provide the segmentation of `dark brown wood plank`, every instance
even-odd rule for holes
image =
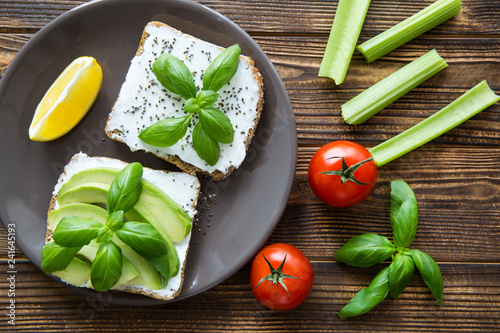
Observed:
[[[71,9],[89,1],[79,0],[66,0],[62,1],[54,0],[28,0],[14,1],[8,0],[0,2],[0,32],[32,32],[39,29],[58,16]]]
[[[72,332],[76,331],[95,332],[111,331],[122,332],[170,332],[174,331],[191,332],[253,331],[272,332],[350,332],[369,331],[402,332],[490,332],[497,330],[500,311],[500,290],[500,265],[466,264],[445,263],[440,265],[444,278],[444,305],[439,307],[417,272],[406,289],[396,301],[388,297],[369,313],[357,318],[341,319],[335,315],[358,291],[365,287],[386,263],[369,268],[356,268],[331,262],[313,263],[315,271],[315,284],[309,298],[298,309],[282,312],[271,311],[261,306],[254,298],[249,285],[249,265],[220,285],[192,298],[169,304],[146,307],[125,306],[103,303],[113,297],[109,292],[98,299],[90,299],[75,293],[41,273],[30,263],[18,263],[15,286],[16,332]],[[5,291],[11,287],[3,272],[0,276],[0,288]],[[0,293],[0,303],[8,305],[11,299],[7,293]],[[7,324],[8,318],[4,316],[0,330],[11,331],[13,327]]]
[[[221,13],[239,25],[248,32],[252,34],[329,34],[338,2],[338,0],[308,1],[306,6],[302,0],[276,0],[272,1],[252,0],[198,0],[196,1]],[[14,30],[31,31],[39,29],[58,16],[70,9],[87,2],[79,0],[67,0],[63,1],[53,0],[24,0],[14,1],[10,0],[0,2],[0,31],[7,31],[14,32]],[[438,35],[499,36],[500,30],[497,23],[500,19],[500,4],[495,0],[469,0],[463,2],[463,10],[459,15],[432,30],[428,35]],[[362,36],[372,36],[378,34],[431,4],[435,0],[416,0],[398,1],[383,0],[372,2],[369,9],[362,32]]]
[[[29,39],[33,35],[13,34],[4,34],[0,33],[0,79],[5,71],[7,67],[12,61],[17,53],[21,48]]]

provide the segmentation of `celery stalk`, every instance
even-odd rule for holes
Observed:
[[[371,0],[340,0],[336,12],[327,44],[322,62],[319,71],[319,76],[328,77],[332,78],[339,86],[344,80],[366,15]]]
[[[453,102],[431,116],[396,136],[374,147],[369,150],[377,166],[381,166],[417,148],[462,123],[476,114],[500,100],[500,96],[497,95],[491,90],[486,81],[482,81],[474,87]]]
[[[442,59],[436,50],[431,51],[408,64],[389,76],[380,81],[363,92],[342,105],[342,115],[346,122],[350,124],[360,124],[367,120],[378,112],[386,107],[423,82],[448,66],[446,62]]]
[[[462,0],[439,0],[424,9],[382,33],[374,37],[358,46],[357,50],[362,53],[368,63],[372,62],[377,59],[429,30],[453,17],[460,12],[462,5]]]

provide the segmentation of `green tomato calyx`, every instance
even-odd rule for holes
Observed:
[[[373,160],[373,157],[369,157],[369,158],[352,165],[348,166],[346,162],[344,157],[338,156],[334,156],[327,159],[341,158],[342,162],[342,169],[338,170],[327,171],[319,172],[322,174],[331,175],[335,175],[339,176],[342,184],[346,183],[348,181],[352,181],[357,184],[366,186],[372,183],[366,183],[362,182],[355,178],[354,173],[360,167],[364,164]]]
[[[288,295],[290,295],[286,285],[283,281],[283,279],[287,278],[296,279],[300,279],[300,277],[296,277],[291,275],[284,274],[282,271],[286,260],[287,254],[285,254],[285,256],[280,266],[276,269],[275,269],[262,252],[263,256],[270,268],[270,274],[269,274],[261,279],[255,287],[254,290],[264,281],[267,280],[274,284],[275,284],[279,283],[286,291]]]

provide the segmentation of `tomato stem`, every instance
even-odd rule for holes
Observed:
[[[263,256],[270,268],[270,274],[262,278],[255,287],[254,290],[264,281],[267,280],[274,284],[275,284],[279,283],[286,291],[288,295],[290,295],[288,290],[284,282],[283,281],[284,278],[299,279],[300,279],[300,277],[296,277],[291,275],[289,275],[282,273],[283,268],[286,260],[287,254],[285,254],[283,261],[282,261],[280,266],[276,269],[275,269],[262,252]]]
[[[342,169],[338,170],[327,171],[319,172],[322,174],[331,175],[335,175],[339,176],[342,184],[346,183],[348,181],[352,181],[359,185],[369,185],[372,183],[366,183],[362,182],[355,178],[354,173],[359,167],[368,162],[373,160],[373,157],[370,157],[364,160],[352,165],[349,167],[346,162],[344,157],[340,156],[334,156],[327,159],[340,158],[342,159]]]

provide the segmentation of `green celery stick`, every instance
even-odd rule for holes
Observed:
[[[453,102],[431,116],[396,136],[374,147],[369,150],[377,166],[382,166],[432,140],[440,135],[457,126],[478,113],[500,100],[500,96],[497,95],[491,90],[486,81],[482,81],[474,87]]]
[[[446,62],[442,59],[436,50],[433,50],[408,64],[389,76],[385,78],[363,92],[342,105],[342,115],[346,122],[350,124],[361,124],[378,112],[383,109],[420,84],[448,66]]]
[[[411,40],[453,17],[460,12],[462,5],[462,0],[439,0],[424,9],[382,33],[374,37],[358,46],[357,50],[362,53],[368,63],[372,62]]]
[[[340,0],[336,12],[327,44],[322,62],[319,71],[319,76],[328,77],[332,78],[339,86],[344,80],[366,15],[371,0]]]

